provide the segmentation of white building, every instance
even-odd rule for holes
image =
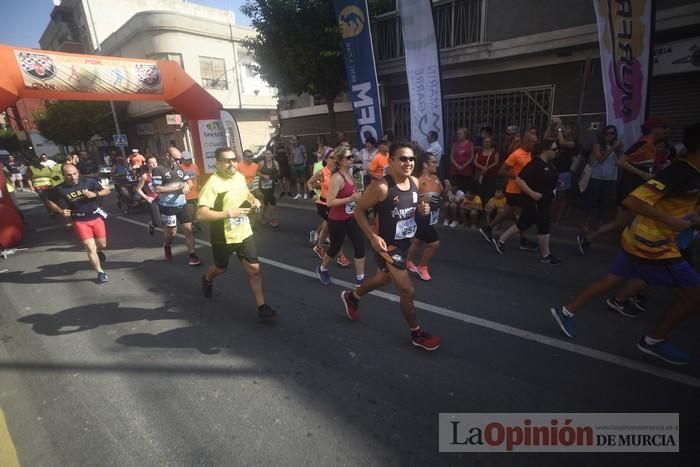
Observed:
[[[63,0],[52,11],[51,20],[40,40],[41,48],[71,52],[98,50],[101,55],[160,60],[167,59],[177,61],[190,76],[215,97],[234,117],[238,123],[243,148],[253,148],[268,142],[270,130],[270,112],[277,107],[276,91],[265,83],[246,66],[252,62],[240,41],[253,35],[255,30],[235,24],[234,13],[178,0]],[[128,108],[130,146],[162,152],[171,141],[180,147],[189,147],[188,139],[180,126],[167,124],[165,116],[176,112],[164,102],[130,102]]]

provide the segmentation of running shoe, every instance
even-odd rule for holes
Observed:
[[[448,227],[450,223],[451,222],[447,219],[444,219],[443,224],[443,226]]]
[[[424,281],[430,281],[432,278],[429,273],[427,265],[420,265],[419,264],[417,273],[420,278]]]
[[[563,332],[567,337],[573,338],[575,335],[575,317],[569,317],[563,314],[563,310],[561,306],[553,307],[550,310],[550,311],[555,320]]]
[[[416,331],[411,331],[411,341],[414,346],[419,347],[426,350],[431,351],[438,349],[441,343],[441,339],[437,336],[433,336],[425,332],[420,328]]]
[[[450,228],[454,228],[458,226],[460,224],[455,220],[453,220],[449,225]]]
[[[303,194],[303,199],[306,200],[308,199],[308,194],[306,193]]]
[[[411,272],[418,273],[419,271],[418,266],[414,265],[416,264],[412,262],[414,261],[407,261],[406,264],[406,269]]]
[[[690,359],[689,355],[669,342],[664,340],[656,344],[647,344],[645,337],[642,337],[637,344],[638,349],[644,353],[657,357],[668,363],[675,365],[685,365],[689,363]]]
[[[316,268],[317,275],[321,283],[325,285],[331,285],[332,283],[331,276],[330,278],[329,270],[323,271],[320,266]]]
[[[206,279],[206,274],[203,274],[201,280],[201,287],[202,293],[205,298],[211,298],[213,293],[213,282]]]
[[[298,193],[294,196],[293,197],[294,200],[298,200],[301,199],[301,195]]]
[[[551,254],[546,257],[541,257],[540,262],[544,264],[553,265],[559,265],[563,262],[562,261],[553,255]]]
[[[612,310],[617,312],[626,317],[633,318],[639,317],[640,313],[632,306],[628,306],[629,302],[624,302],[616,300],[614,296],[605,300],[606,305]]]
[[[526,238],[522,237],[521,236],[520,245],[520,250],[527,251],[535,251],[539,249],[538,244],[533,242]]]
[[[269,224],[271,227],[275,228],[279,227],[280,224],[278,220],[276,219],[272,219]]]
[[[97,273],[97,282],[100,283],[104,283],[108,281],[108,276],[105,271],[101,271]]]
[[[348,318],[352,321],[359,319],[359,300],[355,297],[351,291],[342,291],[341,294],[341,299],[345,307],[346,314]]]
[[[164,247],[164,255],[166,260],[168,261],[172,261],[173,257],[172,255],[172,251],[171,244],[164,244],[163,249]]]
[[[630,298],[629,300],[635,308],[641,312],[645,312],[647,311],[647,307],[646,302],[647,302],[647,298],[645,295],[639,294]]]
[[[325,255],[325,250],[317,245],[315,245],[312,249],[312,250],[321,260]]]
[[[492,230],[490,227],[486,226],[479,229],[479,231],[487,242],[492,243],[493,238],[492,235]]]
[[[148,224],[148,229],[149,235],[154,235],[155,230],[155,226],[154,226],[153,222],[149,221]]]
[[[189,254],[188,264],[191,266],[199,266],[202,264],[201,261],[195,253],[190,253],[192,254]]]
[[[589,249],[591,244],[587,239],[585,235],[577,235],[576,238],[579,251],[582,256],[586,255]]]
[[[309,233],[309,244],[311,245],[315,245],[317,242],[314,241],[314,237],[316,233],[316,231],[315,230],[311,230]]]
[[[106,256],[103,251],[99,250],[101,251],[97,251],[97,255],[99,259],[101,262],[105,262],[106,260]]]
[[[270,307],[266,303],[258,307],[257,314],[257,318],[259,322],[270,322],[275,320],[278,314],[278,312]]]
[[[504,250],[505,244],[498,239],[499,238],[492,238],[492,243],[499,254],[504,254]]]
[[[351,262],[343,253],[339,254],[336,261],[339,266],[343,268],[349,267],[351,264]]]

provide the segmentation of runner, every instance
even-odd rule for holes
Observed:
[[[279,226],[279,222],[275,216],[276,211],[275,182],[279,173],[279,165],[277,160],[273,159],[273,155],[271,150],[264,151],[264,159],[258,164],[259,186],[263,196],[262,202],[263,206],[261,217],[261,223],[265,224],[269,223],[271,227],[275,228]]]
[[[151,219],[148,224],[148,230],[150,235],[154,235],[155,227],[162,227],[161,216],[159,208],[159,193],[154,190],[152,172],[159,164],[155,156],[151,155],[146,158],[145,168],[139,179],[136,189],[137,194],[149,203],[149,212]]]
[[[196,214],[199,194],[200,178],[200,170],[194,160],[192,153],[188,151],[184,151],[182,154],[182,159],[181,168],[185,174],[189,179],[191,185],[189,191],[185,194],[187,207],[191,213],[193,231],[198,232],[199,228]]]
[[[199,199],[198,216],[201,221],[211,223],[210,232],[214,264],[210,266],[202,277],[202,290],[205,297],[210,298],[213,292],[212,285],[214,279],[226,271],[231,255],[235,253],[248,275],[250,287],[255,297],[258,319],[264,323],[275,319],[278,313],[265,303],[261,271],[252,230],[248,216],[251,212],[251,208],[259,209],[260,203],[247,188],[245,177],[237,171],[238,159],[232,148],[225,147],[215,150],[216,164],[216,171],[202,188]]]
[[[377,144],[378,149],[368,166],[369,175],[374,180],[383,180],[384,175],[387,173],[390,162],[389,151],[388,153],[389,143],[385,140],[380,140]]]
[[[325,256],[324,245],[328,237],[328,212],[327,199],[333,170],[335,170],[338,161],[336,159],[333,150],[326,156],[325,165],[321,169],[315,172],[307,182],[307,187],[312,188],[318,187],[318,193],[314,200],[316,204],[318,215],[323,219],[318,229],[317,227],[318,237],[314,236],[316,243],[311,250],[322,260]],[[343,253],[341,244],[341,250],[337,257],[336,261],[338,265],[344,268],[350,265],[350,261]]]
[[[673,162],[671,166],[644,183],[623,200],[623,205],[638,216],[622,233],[622,248],[610,267],[607,274],[586,289],[566,305],[553,307],[550,311],[564,334],[572,339],[575,335],[575,317],[583,306],[629,279],[641,279],[651,285],[659,285],[671,288],[674,293],[673,301],[665,310],[652,332],[639,340],[637,346],[640,351],[657,357],[671,364],[684,365],[690,362],[689,355],[666,340],[671,331],[694,312],[700,311],[700,276],[682,257],[677,242],[677,233],[685,231],[692,226],[700,226],[700,217],[694,214],[695,207],[700,197],[700,123],[685,129],[683,141],[688,152],[686,156]]]
[[[182,155],[178,149],[172,146],[168,148],[168,157],[163,163],[152,170],[152,180],[155,191],[159,194],[158,202],[163,226],[164,242],[164,253],[166,261],[172,261],[172,239],[176,235],[178,223],[181,224],[189,256],[188,261],[189,266],[200,266],[201,262],[195,252],[192,228],[192,212],[186,206],[186,194],[191,186],[191,182],[180,166]]]
[[[73,229],[86,250],[90,263],[97,274],[97,283],[103,283],[108,281],[108,277],[101,264],[106,258],[103,252],[107,245],[105,221],[106,213],[99,208],[97,198],[107,196],[110,192],[109,188],[104,188],[96,181],[92,179],[81,180],[78,169],[73,164],[64,164],[62,168],[63,182],[47,192],[47,206],[53,212],[63,217],[72,219]],[[64,209],[59,204],[67,206]]]
[[[420,178],[418,178],[419,194],[422,200],[428,202],[430,206],[430,212],[428,216],[424,216],[419,213],[416,214],[417,232],[412,241],[406,257],[406,268],[410,271],[416,273],[424,282],[432,279],[428,269],[428,263],[435,254],[439,246],[439,238],[435,226],[440,220],[440,210],[443,188],[442,184],[437,174],[439,160],[438,156],[429,152],[425,152],[420,159]],[[425,245],[418,266],[412,260],[421,244]]]
[[[440,346],[441,338],[425,333],[417,320],[413,302],[414,289],[408,272],[405,268],[405,258],[412,239],[417,229],[415,217],[416,210],[420,208],[422,214],[428,215],[430,211],[430,204],[419,200],[417,179],[411,176],[415,162],[412,146],[409,142],[393,143],[390,150],[391,155],[388,175],[382,180],[371,183],[359,201],[355,211],[355,217],[360,228],[371,241],[379,268],[376,274],[354,290],[342,291],[341,296],[348,318],[353,321],[359,319],[359,306],[360,298],[374,290],[392,282],[398,288],[400,295],[400,309],[410,329],[412,344],[426,350],[435,350]],[[373,207],[376,213],[377,233],[374,232],[368,221],[367,211]]]
[[[336,163],[331,176],[326,204],[328,211],[327,225],[331,244],[329,249],[324,256],[320,265],[317,269],[319,280],[325,285],[332,284],[328,268],[330,262],[340,251],[346,235],[352,241],[354,252],[354,260],[357,285],[361,285],[365,277],[364,273],[365,267],[364,237],[355,220],[354,215],[355,206],[361,195],[357,189],[350,170],[354,160],[351,150],[346,146],[340,144],[333,153]]]

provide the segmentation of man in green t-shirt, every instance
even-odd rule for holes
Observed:
[[[214,264],[210,266],[202,277],[202,290],[205,297],[210,298],[212,294],[212,280],[226,271],[230,256],[235,253],[249,276],[249,281],[258,308],[257,313],[259,321],[272,321],[278,313],[265,303],[261,272],[250,222],[248,215],[252,209],[259,209],[260,203],[249,190],[244,175],[237,171],[238,159],[232,148],[223,147],[216,150],[216,171],[200,191],[197,215],[200,222],[210,222],[210,232]]]

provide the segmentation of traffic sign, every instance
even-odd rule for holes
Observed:
[[[120,147],[124,147],[128,146],[127,134],[113,134],[112,137],[114,145]]]

